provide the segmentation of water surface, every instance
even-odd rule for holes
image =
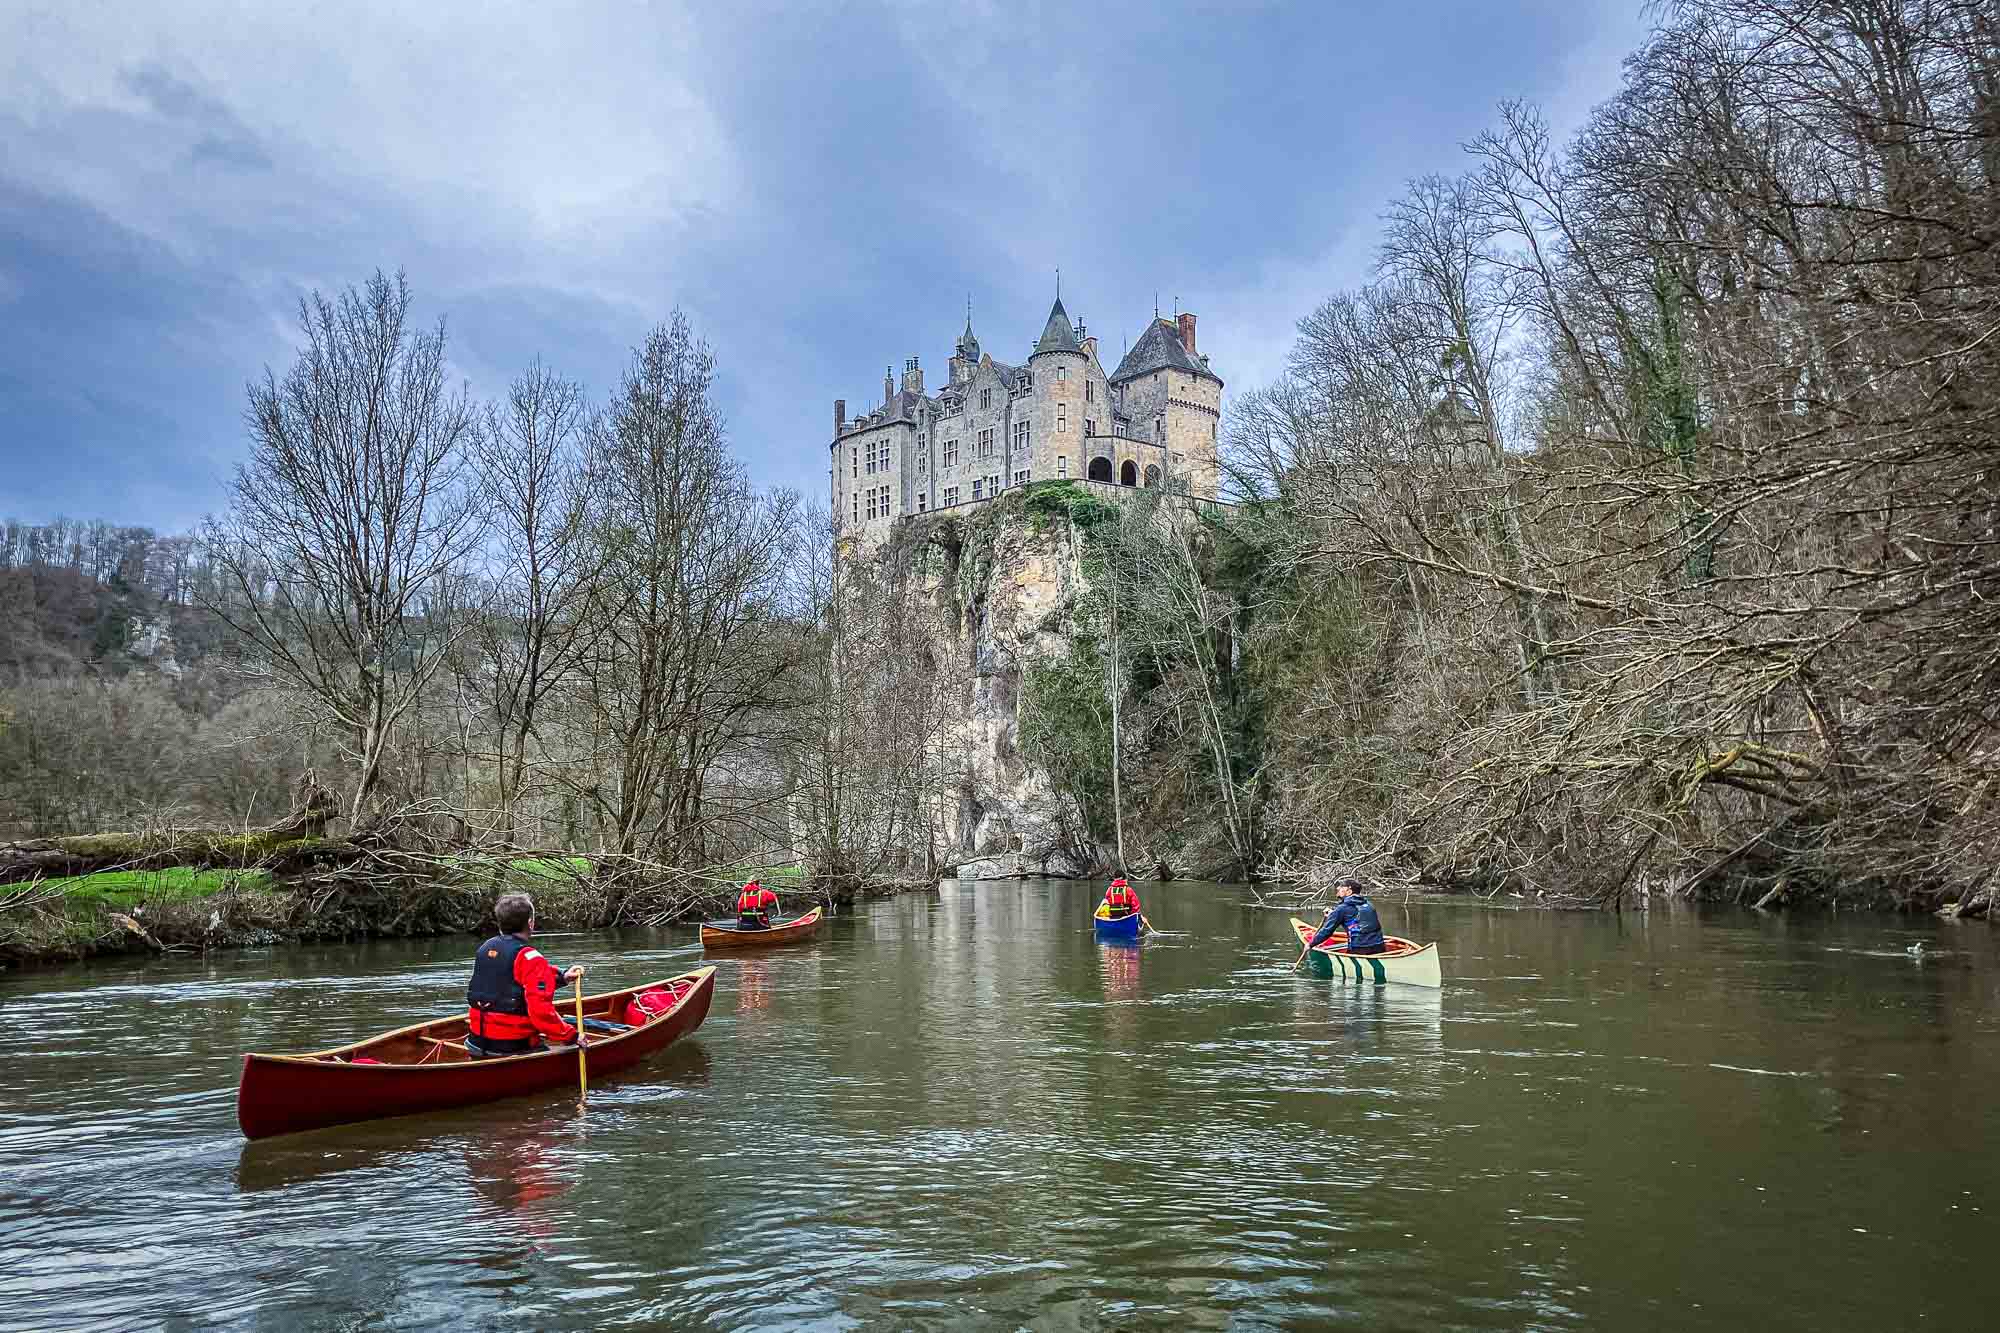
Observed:
[[[233,1122],[240,1053],[332,1045],[460,1006],[473,942],[460,939],[253,951],[36,973],[0,981],[7,1088],[0,1115],[0,1328],[1126,1327],[1617,1328],[1985,1327],[2000,1127],[2000,966],[1989,927],[1849,918],[1546,915],[1469,903],[1381,903],[1389,930],[1441,943],[1446,988],[1362,987],[1292,974],[1286,917],[1223,885],[1141,886],[1154,924],[1178,932],[1131,949],[1097,944],[1085,923],[1095,893],[1080,884],[971,883],[862,907],[806,946],[721,962],[714,1011],[695,1037],[593,1094],[581,1119],[573,1091],[245,1145]],[[589,962],[595,990],[698,966],[692,931],[542,937],[557,962]]]

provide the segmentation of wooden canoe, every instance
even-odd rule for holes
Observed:
[[[748,929],[732,924],[704,923],[701,928],[701,941],[705,951],[712,950],[769,947],[793,942],[807,938],[817,930],[823,919],[823,908],[816,907],[810,911],[789,921],[778,923],[764,929]]]
[[[244,1057],[237,1102],[239,1127],[252,1140],[344,1123],[466,1106],[566,1085],[574,1089],[579,1075],[575,1046],[559,1046],[518,1055],[472,1060],[463,1048],[467,1021],[463,1012],[413,1025],[345,1046],[303,1055],[248,1054]],[[592,1034],[585,1054],[591,1082],[629,1067],[697,1029],[707,1015],[713,996],[715,967],[702,967],[695,972],[584,998],[585,1017],[622,1022],[628,999],[640,990],[675,990],[675,1004],[647,1023],[615,1035]],[[574,1001],[558,1006],[571,1015]]]
[[[1323,945],[1308,952],[1307,963],[1315,976],[1379,983],[1393,982],[1436,989],[1441,987],[1441,966],[1436,943],[1419,945],[1409,939],[1385,935],[1386,952],[1376,955],[1350,955],[1338,951],[1346,940],[1345,932],[1337,932]],[[1302,947],[1310,940],[1318,926],[1295,917],[1290,920]]]
[[[1100,902],[1093,917],[1093,924],[1098,936],[1109,939],[1121,938],[1136,939],[1140,936],[1143,920],[1141,913],[1135,911],[1123,917],[1112,918],[1104,904]]]

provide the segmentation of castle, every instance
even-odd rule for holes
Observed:
[[[1008,488],[1056,478],[1123,487],[1166,487],[1211,500],[1216,493],[1221,380],[1196,348],[1196,315],[1181,312],[1171,321],[1156,316],[1108,377],[1098,358],[1097,340],[1080,321],[1073,325],[1058,294],[1040,338],[1023,366],[1010,365],[981,350],[969,317],[948,364],[948,382],[927,395],[918,358],[907,359],[900,384],[885,370],[882,405],[849,421],[844,398],[835,400],[830,472],[833,513],[844,535],[867,549],[880,542],[898,517],[990,501]]]

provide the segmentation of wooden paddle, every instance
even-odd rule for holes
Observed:
[[[580,974],[576,982],[575,1007],[578,1035],[579,1075],[579,1114],[584,1114],[587,1098],[587,1062],[585,1038],[583,982]]]

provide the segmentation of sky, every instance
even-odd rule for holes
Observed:
[[[713,348],[730,439],[757,482],[824,494],[833,399],[859,412],[880,402],[882,369],[916,355],[937,384],[969,306],[984,350],[1018,364],[1039,334],[1056,287],[1114,364],[1155,308],[1196,312],[1200,346],[1233,395],[1271,380],[1299,320],[1334,291],[1366,281],[1383,209],[1410,177],[1464,169],[1463,145],[1508,97],[1537,102],[1561,132],[1609,95],[1644,31],[1643,0],[1405,0],[1401,3],[945,3],[474,4],[187,0],[126,4],[0,0],[0,518],[90,517],[178,532],[220,508],[244,445],[245,382],[292,362],[300,297],[403,269],[422,321],[446,320],[452,369],[479,397],[494,397],[536,356],[606,400],[635,345],[679,307]]]

